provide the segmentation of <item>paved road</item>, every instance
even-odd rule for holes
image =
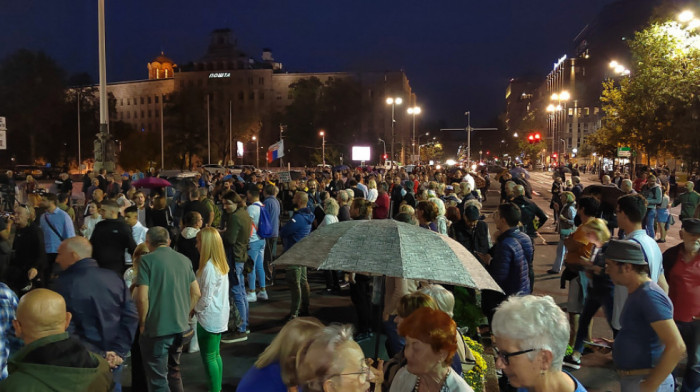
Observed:
[[[276,284],[268,289],[270,300],[251,304],[251,333],[248,341],[235,344],[224,344],[221,349],[224,366],[224,391],[234,391],[238,381],[277,333],[283,324],[282,318],[289,313],[290,298],[284,282],[284,276],[281,272],[277,277]],[[534,262],[535,274],[535,294],[550,295],[563,307],[566,303],[567,290],[560,288],[559,277],[546,274],[553,260],[558,237],[548,223],[541,231],[548,244],[537,243]],[[326,323],[333,322],[354,322],[355,316],[348,293],[344,296],[323,296],[318,294],[323,287],[321,273],[313,272],[310,276],[312,290],[311,313]],[[594,354],[584,355],[582,369],[573,373],[591,392],[619,392],[619,385],[613,367],[611,355]],[[204,372],[199,354],[183,354],[182,361],[183,380],[187,391],[206,391],[206,384]],[[539,195],[534,195],[534,200],[546,212],[551,215],[549,208],[549,190],[551,186],[551,176],[547,173],[532,173],[531,181],[534,189]],[[484,210],[493,233],[495,227],[490,216],[498,200],[498,183],[494,183]],[[611,332],[600,311],[593,323],[593,333],[595,337],[611,337]],[[678,226],[669,233],[667,244],[662,244],[662,251],[678,242]],[[361,343],[367,356],[371,356],[373,352],[373,340]],[[584,185],[594,184],[597,180],[595,176],[584,176]],[[382,350],[379,355],[386,358],[386,353]]]

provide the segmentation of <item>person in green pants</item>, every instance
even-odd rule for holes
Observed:
[[[227,330],[229,314],[229,286],[228,275],[229,269],[221,237],[216,229],[209,227],[201,230],[197,235],[196,246],[200,253],[199,269],[196,274],[202,295],[192,311],[197,317],[197,339],[199,344],[201,356],[207,376],[209,389],[210,392],[220,392],[222,386],[223,366],[220,351],[221,334]]]

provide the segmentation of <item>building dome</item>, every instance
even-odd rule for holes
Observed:
[[[177,66],[171,59],[164,55],[164,52],[161,52],[161,54],[155,58],[152,62],[148,63],[147,66],[149,74],[149,79],[155,79],[172,78],[174,75],[174,70]]]

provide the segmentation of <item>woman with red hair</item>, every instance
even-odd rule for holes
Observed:
[[[457,348],[456,333],[456,324],[446,312],[429,308],[419,308],[402,321],[399,327],[399,333],[406,338],[404,353],[408,363],[398,371],[391,385],[390,392],[441,392],[445,391],[454,392],[469,392],[473,391],[464,380],[450,366]]]

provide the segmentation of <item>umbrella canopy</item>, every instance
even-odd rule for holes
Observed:
[[[510,172],[513,177],[521,178],[521,175],[524,174],[525,179],[529,179],[530,175],[528,171],[522,167],[521,166],[517,166],[511,169],[510,168]]]
[[[147,177],[134,182],[132,185],[137,188],[146,188],[150,189],[166,187],[171,186],[170,182],[162,178],[156,177]]]
[[[357,220],[337,223],[325,226],[315,231],[288,250],[273,263],[277,266],[297,265],[326,270],[338,270],[426,281],[502,292],[501,288],[473,255],[459,243],[450,238],[420,227],[392,220]]]
[[[599,195],[599,199],[602,204],[608,206],[612,206],[613,210],[617,203],[618,198],[626,194],[615,185],[590,185],[583,189],[583,195]]]

